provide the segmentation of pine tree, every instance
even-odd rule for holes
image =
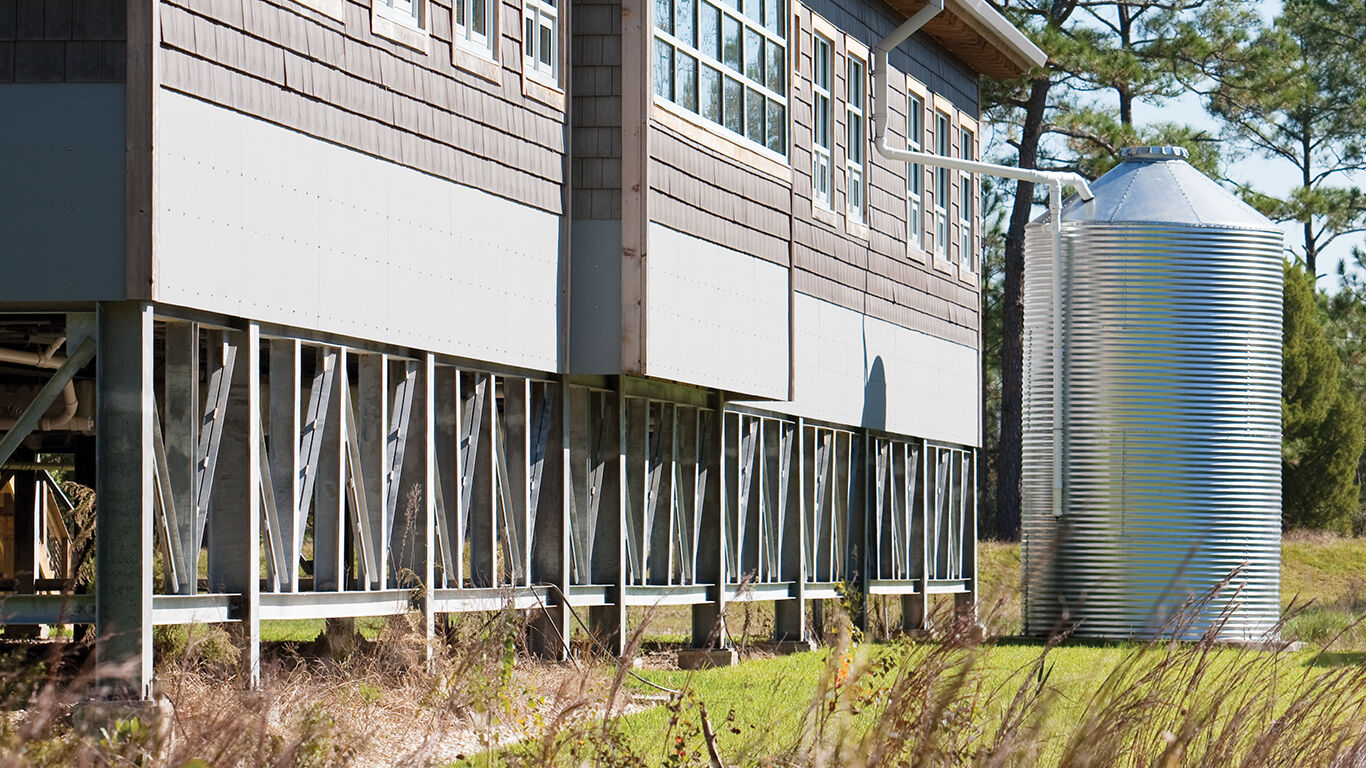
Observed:
[[[1282,391],[1282,446],[1283,526],[1288,529],[1311,529],[1350,533],[1361,493],[1356,469],[1366,441],[1361,408],[1350,389],[1342,383],[1342,362],[1325,330],[1312,280],[1299,266],[1286,265],[1285,274]]]
[[[1230,138],[1266,157],[1286,162],[1296,171],[1295,185],[1288,194],[1278,195],[1251,188],[1244,189],[1246,199],[1275,221],[1297,221],[1302,229],[1300,256],[1309,272],[1317,275],[1318,257],[1329,243],[1347,234],[1366,231],[1366,193],[1348,184],[1354,174],[1366,169],[1366,92],[1360,76],[1366,69],[1366,46],[1362,46],[1361,33],[1366,27],[1366,3],[1361,0],[1286,0],[1274,27],[1263,30],[1242,55],[1203,66],[1216,84],[1209,94],[1210,111],[1224,121]]]

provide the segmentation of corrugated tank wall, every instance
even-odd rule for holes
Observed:
[[[1072,201],[1063,211],[1061,307],[1061,434],[1055,441],[1053,256],[1047,216],[1029,226],[1026,245],[1023,511],[1027,633],[1043,635],[1070,628],[1082,636],[1145,637],[1172,632],[1169,622],[1232,575],[1232,581],[1213,599],[1189,611],[1177,634],[1192,639],[1213,628],[1226,640],[1257,640],[1272,631],[1279,617],[1282,235],[1274,226],[1183,161],[1184,153],[1145,147],[1096,183],[1094,202]],[[1053,500],[1054,449],[1061,451],[1062,495]]]

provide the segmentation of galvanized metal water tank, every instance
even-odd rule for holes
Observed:
[[[1128,149],[1122,163],[1093,184],[1094,201],[1072,198],[1062,209],[1060,282],[1055,294],[1051,222],[1046,214],[1027,229],[1025,276],[1023,519],[1026,634],[1046,634],[1073,627],[1080,636],[1120,638],[1156,636],[1190,598],[1203,595],[1241,566],[1233,582],[1177,633],[1192,640],[1213,627],[1224,640],[1257,641],[1273,629],[1279,617],[1282,233],[1268,220],[1185,162],[1186,151],[1168,146]],[[1061,498],[1054,499],[1055,450],[1061,478]],[[1055,399],[1055,354],[1061,354],[1059,388]],[[1054,318],[1060,318],[1060,349],[1055,348]]]

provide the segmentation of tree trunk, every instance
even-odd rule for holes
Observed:
[[[1034,183],[1021,181],[1018,186],[1005,243],[1002,313],[1003,319],[1001,346],[1001,422],[998,465],[999,481],[997,492],[996,536],[1005,540],[1016,540],[1020,537],[1021,514],[1022,369],[1024,240],[1026,226],[1029,222],[1034,198]],[[1025,107],[1019,152],[1019,168],[1035,168],[1051,80],[1045,76],[1032,81],[1029,97]]]

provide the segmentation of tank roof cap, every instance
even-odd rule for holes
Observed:
[[[1151,161],[1174,160],[1186,160],[1189,156],[1189,152],[1182,147],[1167,145],[1156,145],[1152,146],[1144,146],[1126,147],[1119,150],[1122,161]]]

